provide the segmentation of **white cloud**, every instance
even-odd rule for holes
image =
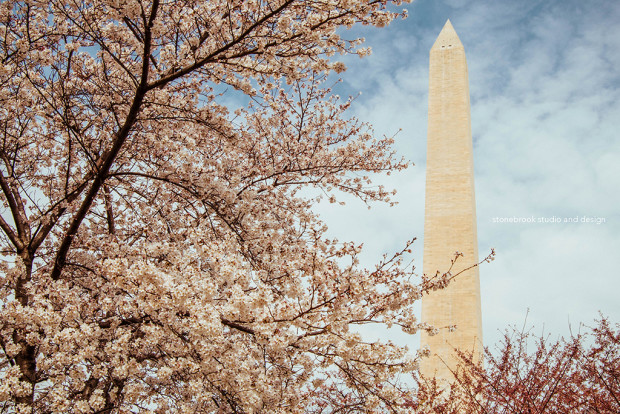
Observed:
[[[620,321],[620,312],[614,292],[620,287],[612,262],[620,245],[620,143],[617,118],[620,113],[620,14],[620,2],[559,2],[527,1],[498,2],[493,0],[432,2],[421,0],[409,6],[412,19],[392,24],[387,30],[363,33],[375,51],[369,59],[346,61],[351,69],[345,75],[345,88],[363,93],[353,107],[356,115],[373,123],[378,134],[392,134],[402,127],[398,140],[399,151],[418,165],[406,173],[385,181],[398,189],[400,204],[394,211],[381,208],[370,210],[350,202],[345,209],[325,211],[334,233],[365,241],[370,252],[369,261],[414,235],[422,239],[426,126],[428,51],[446,18],[450,18],[465,46],[468,57],[475,150],[479,245],[481,257],[492,247],[498,248],[498,260],[481,268],[485,332],[489,344],[500,338],[496,333],[510,324],[521,324],[529,307],[529,321],[554,333],[567,333],[568,321],[590,323],[599,310]],[[604,224],[492,224],[492,217],[532,215],[539,217],[597,216],[607,218]],[[418,243],[414,256],[420,266],[422,243]]]

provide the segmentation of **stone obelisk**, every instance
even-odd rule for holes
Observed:
[[[449,270],[453,276],[478,262],[475,198],[474,193],[473,149],[471,128],[468,72],[464,48],[449,19],[430,50],[429,99],[427,150],[423,269],[426,276],[441,275]],[[453,373],[458,365],[454,350],[471,351],[478,357],[482,344],[481,309],[478,267],[473,267],[454,278],[446,289],[433,291],[422,299],[422,321],[434,326],[440,332],[432,336],[422,332],[421,345],[429,348],[432,357],[423,359],[421,365],[422,374],[449,381],[454,379]],[[456,251],[462,254],[452,265]]]

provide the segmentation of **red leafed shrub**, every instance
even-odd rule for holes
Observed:
[[[548,337],[537,337],[529,331],[513,329],[506,332],[496,352],[486,349],[483,367],[473,363],[470,355],[459,353],[463,364],[456,374],[457,380],[450,386],[444,388],[433,379],[420,378],[417,399],[418,412],[435,413],[620,413],[620,324],[613,324],[603,317],[595,327],[566,339],[552,340]]]

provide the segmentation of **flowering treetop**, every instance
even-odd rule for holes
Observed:
[[[390,344],[365,342],[351,326],[372,323],[400,326],[409,333],[420,328],[409,306],[431,285],[415,285],[400,262],[408,247],[369,270],[357,267],[359,246],[327,239],[324,225],[310,209],[318,199],[301,196],[301,189],[312,186],[335,200],[338,192],[350,193],[365,201],[389,201],[390,191],[372,184],[369,174],[404,169],[407,163],[394,157],[391,138],[374,138],[368,125],[343,115],[351,101],[340,102],[323,84],[328,73],[345,69],[331,57],[336,54],[367,54],[359,39],[345,40],[342,29],[358,24],[384,26],[400,15],[387,7],[400,1],[333,0],[93,1],[6,1],[0,4],[0,124],[2,136],[0,155],[2,274],[0,281],[0,398],[10,410],[22,412],[264,412],[404,411],[406,389],[399,376],[415,368],[405,349]],[[235,109],[227,107],[222,85],[247,97],[247,104]]]

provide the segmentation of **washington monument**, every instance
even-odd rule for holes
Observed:
[[[428,277],[449,271],[453,276],[478,262],[475,198],[468,72],[464,48],[448,19],[430,51],[429,96],[424,237],[423,269]],[[479,353],[482,345],[482,332],[479,275],[478,267],[473,267],[455,277],[446,289],[432,292],[422,300],[422,321],[437,327],[440,332],[432,337],[422,332],[421,345],[430,349],[431,357],[423,359],[420,372],[427,376],[450,381],[454,379],[453,372],[457,366],[454,349]],[[457,251],[461,254],[452,266]]]

